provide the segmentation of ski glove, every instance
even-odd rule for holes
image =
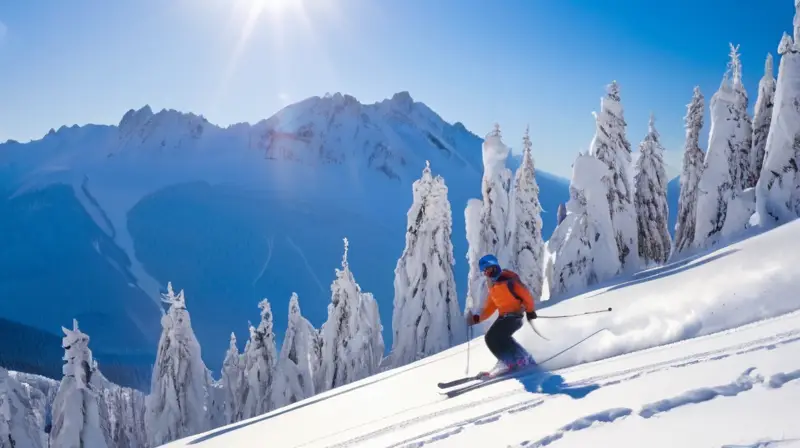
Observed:
[[[468,325],[474,325],[480,322],[480,315],[476,314],[472,314],[470,313],[467,318],[467,321]]]
[[[527,320],[532,320],[537,318],[538,317],[535,311],[529,311],[531,312],[526,312],[526,316]]]

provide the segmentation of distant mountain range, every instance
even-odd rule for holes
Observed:
[[[127,112],[117,126],[94,125],[62,127],[31,143],[0,143],[0,332],[25,333],[33,352],[38,344],[59,344],[60,327],[77,318],[108,378],[123,385],[147,388],[146,376],[160,335],[159,294],[170,280],[176,289],[184,289],[194,329],[201,343],[205,362],[217,375],[232,331],[244,346],[248,320],[258,321],[258,300],[267,297],[272,304],[277,335],[282,338],[290,294],[297,291],[303,313],[318,328],[326,318],[334,269],[340,266],[344,236],[350,240],[349,261],[358,283],[378,299],[386,343],[390,347],[394,267],[403,249],[406,215],[411,202],[411,183],[419,177],[426,160],[446,181],[453,210],[457,285],[462,305],[466,287],[467,269],[463,211],[468,199],[480,197],[482,139],[458,123],[451,124],[404,91],[376,104],[363,104],[347,94],[313,97],[286,107],[265,121],[222,128],[197,115],[170,110],[154,113],[148,106]],[[568,198],[568,180],[539,170],[545,238],[555,229],[557,205]],[[15,348],[15,338],[0,338],[0,353],[19,353],[0,360],[9,368],[30,364],[31,354]],[[41,351],[38,368],[43,372],[56,372],[62,350],[58,346]],[[521,136],[504,136],[506,144],[517,147]],[[515,170],[520,158],[512,156],[508,166]]]

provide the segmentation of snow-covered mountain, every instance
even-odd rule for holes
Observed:
[[[128,111],[117,126],[94,125],[62,127],[31,143],[8,142],[0,146],[0,321],[19,326],[35,347],[47,345],[48,333],[57,341],[59,329],[76,318],[92,339],[94,354],[110,379],[131,386],[140,375],[116,376],[114,371],[150,371],[160,332],[160,296],[169,281],[184,291],[206,364],[217,373],[227,349],[231,330],[246,341],[248,320],[257,321],[259,300],[268,298],[273,307],[279,342],[285,327],[290,294],[297,292],[306,317],[318,328],[327,316],[331,282],[341,259],[342,237],[350,239],[350,264],[359,285],[378,299],[386,344],[390,346],[394,266],[403,249],[405,216],[412,201],[411,185],[429,159],[433,172],[446,178],[454,216],[453,240],[457,289],[463,307],[467,269],[463,211],[468,199],[480,196],[482,140],[459,123],[448,124],[431,109],[404,92],[375,104],[361,104],[354,97],[339,94],[311,98],[285,108],[267,120],[221,128],[196,115],[166,109],[155,114],[149,107]],[[543,235],[547,238],[555,226],[557,205],[568,198],[567,180],[537,171],[543,214]],[[60,346],[47,352],[55,355],[37,359],[39,373],[59,370]],[[7,368],[20,368],[30,361],[22,356],[2,360]],[[11,353],[12,339],[0,339],[0,353]],[[521,144],[522,136],[503,136],[512,148]],[[511,157],[508,165],[515,169],[520,159]]]
[[[380,446],[389,447],[461,447],[465,446],[564,447],[800,447],[800,430],[797,425],[797,404],[800,399],[800,297],[795,293],[800,283],[800,220],[764,232],[751,228],[749,238],[633,275],[629,280],[592,291],[540,310],[536,325],[549,342],[540,338],[526,326],[515,336],[540,362],[545,371],[484,385],[449,399],[435,384],[492,367],[496,362],[480,338],[407,365],[329,391],[272,412],[180,440],[165,446],[210,448],[231,446],[332,447]],[[608,309],[612,311],[573,317],[557,317]]]

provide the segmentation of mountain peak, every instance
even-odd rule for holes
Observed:
[[[394,94],[392,97],[391,101],[396,103],[403,104],[413,104],[414,100],[413,99],[408,91],[402,91]]]

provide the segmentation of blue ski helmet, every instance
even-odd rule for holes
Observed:
[[[485,271],[488,267],[496,266],[498,273],[501,269],[499,263],[496,257],[492,254],[488,254],[479,259],[479,268],[481,272]]]

